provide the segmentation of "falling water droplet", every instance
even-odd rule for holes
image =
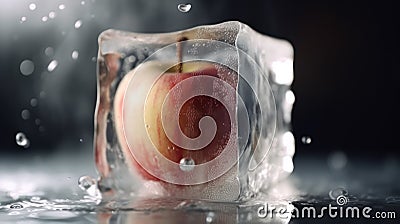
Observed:
[[[53,11],[49,12],[48,18],[49,17],[50,19],[54,19],[56,15],[57,14]]]
[[[88,176],[83,176],[79,178],[78,183],[79,187],[83,190],[85,191],[92,187],[92,186],[96,185],[96,179],[95,181],[92,177]]]
[[[195,165],[195,161],[191,158],[182,158],[180,161],[179,165],[181,170],[184,171],[189,171],[193,170],[193,169]]]
[[[29,5],[29,9],[32,11],[36,9],[36,4],[32,3],[30,4]]]
[[[57,7],[61,10],[64,10],[65,9],[65,5],[63,4],[61,4]]]
[[[342,196],[340,195],[347,196],[348,194],[348,193],[346,189],[340,187],[340,188],[333,189],[329,192],[329,196],[332,200],[336,200],[338,198],[336,197]]]
[[[214,212],[209,212],[207,215],[206,219],[206,223],[211,223],[213,221],[215,214]]]
[[[35,123],[36,125],[40,125],[41,121],[41,120],[37,118],[36,120],[35,118]]]
[[[32,107],[36,107],[38,103],[38,100],[36,98],[32,98],[30,101],[30,104]]]
[[[29,60],[25,60],[21,62],[20,67],[20,71],[23,75],[27,76],[33,73],[34,69],[34,67],[35,67],[33,62]]]
[[[303,136],[301,139],[302,143],[305,144],[311,144],[312,140],[311,137],[307,136]]]
[[[81,20],[77,20],[74,25],[75,29],[79,29],[82,25],[82,21]]]
[[[45,22],[49,19],[48,18],[47,16],[43,16],[42,19],[43,22]]]
[[[329,167],[334,170],[340,170],[346,167],[347,163],[347,157],[345,153],[341,151],[334,151],[329,155],[327,160],[328,164]]]
[[[11,204],[10,207],[10,209],[21,209],[24,207],[20,204]]]
[[[58,63],[56,60],[53,60],[48,64],[47,69],[50,73],[51,72],[57,67]]]
[[[24,15],[22,18],[21,16],[20,23],[21,23],[25,22],[27,19]]]
[[[79,52],[76,50],[73,51],[71,56],[73,60],[77,60],[79,56]]]
[[[22,109],[21,115],[22,119],[26,120],[30,118],[30,111],[26,109],[24,109],[23,111]]]
[[[85,5],[85,1],[81,1],[81,5]]]
[[[24,133],[20,132],[18,133],[17,133],[15,138],[16,140],[17,145],[20,146],[25,147],[23,148],[28,148],[30,144],[29,140],[27,138]]]
[[[185,12],[183,13],[189,12],[191,8],[191,4],[187,3],[188,4],[179,4],[177,7],[180,12]]]
[[[83,139],[81,138],[78,140],[81,142],[83,142]]]

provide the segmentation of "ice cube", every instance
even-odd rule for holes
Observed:
[[[290,131],[290,117],[294,96],[290,89],[293,78],[293,49],[288,42],[259,34],[241,22],[226,22],[216,25],[202,26],[177,32],[160,34],[143,34],[112,30],[104,31],[99,38],[98,71],[98,96],[95,117],[95,161],[100,174],[99,186],[104,198],[117,198],[131,196],[153,196],[222,201],[234,201],[246,199],[291,173],[293,169],[294,139]]]

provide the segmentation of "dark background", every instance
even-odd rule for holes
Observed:
[[[18,156],[49,155],[67,145],[71,153],[76,153],[79,144],[91,142],[93,133],[93,115],[95,103],[95,78],[96,65],[91,59],[97,55],[97,36],[105,29],[112,28],[138,32],[168,32],[204,24],[212,24],[230,20],[237,20],[247,24],[261,33],[289,40],[295,48],[295,77],[293,88],[296,98],[293,114],[293,130],[295,135],[297,155],[323,155],[339,150],[352,157],[365,156],[372,159],[399,156],[399,113],[400,79],[398,66],[399,56],[399,15],[395,2],[378,1],[354,3],[346,1],[236,1],[229,0],[215,1],[189,1],[193,6],[189,13],[180,13],[176,7],[179,1],[120,0],[116,1],[86,0],[83,6],[80,1],[63,2],[67,8],[58,10],[59,1],[13,1],[1,0],[4,6],[0,10],[0,147],[2,156]],[[15,145],[15,134],[20,131],[24,132],[32,143],[27,150]],[[34,72],[28,76],[22,75],[19,68],[21,62],[26,59],[32,60],[36,66]],[[55,58],[60,63],[52,73],[46,70],[48,63]],[[51,11],[56,12],[56,17],[45,22],[40,20]],[[307,146],[301,142],[301,136],[311,136],[313,142]],[[23,109],[30,110],[30,118],[25,120],[20,116]],[[49,46],[54,49],[54,55],[46,56],[43,51]],[[72,60],[71,53],[75,49],[79,51],[79,60]],[[84,24],[78,29],[74,29],[74,22],[80,18]],[[38,106],[32,107],[29,102],[31,98],[38,98]],[[29,3],[36,3],[37,7],[34,11],[29,11]],[[27,21],[20,23],[21,16],[27,16]],[[35,124],[35,119],[41,119],[40,125]]]

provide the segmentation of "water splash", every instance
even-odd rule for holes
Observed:
[[[347,196],[348,194],[347,190],[344,188],[339,187],[339,188],[332,189],[329,193],[329,197],[333,200],[335,200],[340,196]]]

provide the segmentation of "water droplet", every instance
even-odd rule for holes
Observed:
[[[30,144],[29,140],[27,138],[24,133],[20,132],[18,133],[17,133],[15,138],[16,140],[17,145],[20,146],[25,147],[23,148],[28,148]]]
[[[38,100],[36,98],[32,98],[30,101],[30,104],[32,107],[36,107],[38,103]]]
[[[10,209],[21,209],[24,207],[20,204],[11,204],[10,207]]]
[[[45,48],[45,52],[44,50],[45,55],[51,57],[49,56],[53,56],[54,52],[54,49],[52,47],[49,47]]]
[[[20,23],[21,23],[25,22],[27,19],[27,17],[23,16],[22,18],[21,16]]]
[[[21,115],[22,119],[26,120],[30,118],[30,114],[29,110],[25,109],[23,111],[22,109]]]
[[[47,16],[43,16],[42,19],[43,22],[45,22],[49,19],[48,18]]]
[[[41,91],[39,94],[40,98],[45,98],[46,94],[46,92],[45,91]]]
[[[177,7],[180,12],[185,12],[183,13],[189,12],[191,8],[191,4],[187,3],[188,4],[179,4]]]
[[[214,212],[209,212],[207,215],[206,219],[206,223],[211,223],[213,221],[215,214]]]
[[[85,1],[81,1],[81,5],[85,5]]]
[[[303,136],[301,139],[302,143],[305,144],[311,144],[312,140],[311,137],[307,136]]]
[[[29,5],[29,9],[32,11],[36,9],[36,4],[32,3],[30,4]]]
[[[56,15],[57,14],[53,11],[49,12],[48,18],[49,17],[50,19],[54,19]]]
[[[65,9],[65,5],[63,4],[61,4],[57,7],[61,10],[64,10]]]
[[[189,171],[193,170],[193,169],[195,165],[195,161],[191,158],[182,158],[180,161],[179,165],[181,170],[184,171]]]
[[[85,191],[89,189],[91,187],[95,185],[96,185],[96,179],[95,181],[92,177],[88,176],[83,176],[79,178],[78,183],[79,187],[83,190]]]
[[[45,130],[44,126],[40,126],[38,130],[41,132],[44,132]]]
[[[29,60],[25,60],[21,62],[20,67],[20,71],[23,75],[27,76],[33,73],[34,69],[34,67],[35,67],[33,62]]]
[[[94,62],[96,62],[96,57],[92,57],[91,60]]]
[[[347,190],[343,188],[338,188],[334,189],[329,192],[329,196],[332,200],[336,200],[337,198],[338,197],[342,195],[345,196],[349,195],[348,194]]]
[[[55,60],[53,60],[48,64],[47,69],[50,73],[51,72],[58,66],[58,62]]]
[[[81,138],[78,140],[81,142],[83,142],[83,139]]]
[[[71,55],[73,60],[77,60],[79,56],[79,52],[76,50],[75,49],[72,53],[72,55]]]
[[[82,21],[81,20],[77,20],[74,25],[75,29],[79,29],[82,25]]]
[[[35,119],[35,123],[36,125],[40,125],[41,121],[40,119]]]

